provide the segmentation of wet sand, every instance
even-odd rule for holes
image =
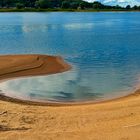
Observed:
[[[4,101],[0,100],[0,140],[139,140],[140,136],[140,92],[139,90],[129,96],[114,100],[102,103],[84,105],[68,106],[38,106]],[[61,58],[57,57],[46,56],[37,55],[27,56],[26,57],[20,56],[12,61],[8,60],[13,56],[6,57],[4,56],[0,57],[0,66],[4,66],[0,68],[0,79],[3,80],[10,78],[13,78],[21,76],[30,76],[46,74],[51,74],[65,71],[70,69],[70,66],[64,62]],[[22,63],[17,63],[18,59],[22,59]],[[2,64],[2,59],[7,63]],[[23,66],[27,66],[22,70]],[[13,64],[15,68],[12,68]]]
[[[44,75],[53,74],[63,72],[68,70],[72,67],[66,63],[62,58],[58,56],[54,56],[42,55],[35,54],[33,55],[8,55],[0,56],[0,80],[4,80],[19,77],[29,76]]]

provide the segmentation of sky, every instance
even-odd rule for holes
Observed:
[[[139,7],[140,3],[140,0],[84,0],[86,1],[93,2],[94,1],[98,1],[104,4],[109,5],[118,5],[122,6],[131,5],[131,6],[138,5]]]

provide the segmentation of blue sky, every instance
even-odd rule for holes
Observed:
[[[128,4],[132,6],[136,5],[140,5],[140,0],[84,0],[86,1],[93,2],[94,1],[98,1],[107,5],[119,5],[124,6],[128,5]]]

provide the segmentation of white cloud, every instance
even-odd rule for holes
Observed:
[[[87,1],[91,2],[98,1],[104,4],[111,5],[119,5],[124,6],[128,5],[128,4],[132,6],[136,5],[140,5],[140,0],[84,0]]]

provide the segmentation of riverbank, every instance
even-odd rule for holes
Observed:
[[[60,8],[56,9],[43,9],[29,8],[22,9],[10,8],[6,9],[8,8],[0,8],[0,12],[140,12],[140,10],[134,10],[130,9],[132,10],[120,9],[60,9],[62,8],[58,9]]]

